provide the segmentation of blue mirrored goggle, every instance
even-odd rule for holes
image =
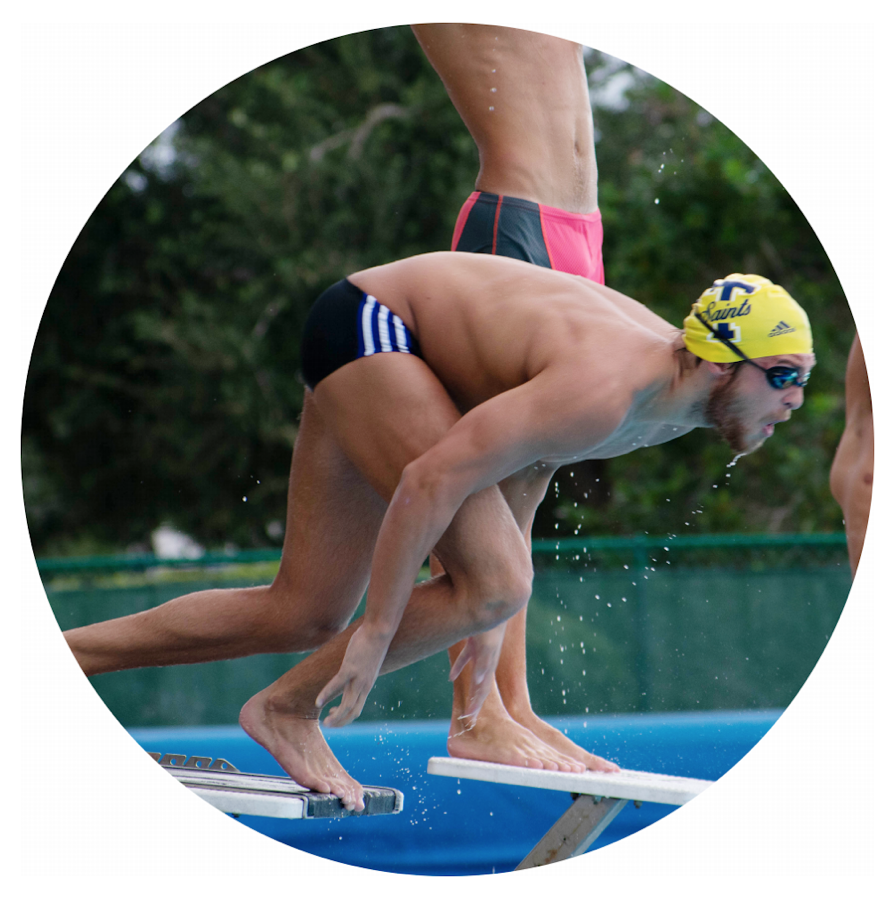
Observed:
[[[773,366],[768,369],[764,369],[756,363],[748,359],[744,359],[753,365],[761,369],[764,373],[769,384],[775,389],[783,390],[793,386],[801,387],[805,387],[809,379],[809,373],[804,374],[801,378],[797,369],[785,366]]]
[[[757,368],[765,374],[767,381],[772,388],[780,390],[787,389],[793,386],[804,388],[809,380],[810,372],[805,373],[801,378],[798,369],[788,366],[775,366],[765,369],[746,355],[736,346],[712,327],[699,313],[695,313],[695,317],[718,339],[744,361]]]

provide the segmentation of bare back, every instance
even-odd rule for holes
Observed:
[[[532,380],[548,369],[554,369],[573,384],[603,386],[621,379],[630,396],[667,377],[672,365],[672,347],[680,331],[639,303],[611,289],[579,277],[540,268],[509,258],[460,253],[431,253],[352,274],[349,280],[381,301],[404,320],[420,346],[425,361],[448,390],[462,413]]]
[[[514,196],[577,213],[589,213],[597,209],[597,177],[591,107],[581,45],[547,35],[505,27],[459,24],[413,25],[413,31],[479,148],[480,166],[476,189]]]

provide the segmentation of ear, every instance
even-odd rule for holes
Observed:
[[[707,366],[712,375],[719,378],[727,376],[734,367],[735,363],[727,362],[713,362],[705,360],[704,362]]]

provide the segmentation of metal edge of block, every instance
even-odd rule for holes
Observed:
[[[404,796],[399,789],[364,785],[364,809],[360,812],[344,809],[339,798],[331,794],[316,793],[297,783],[289,777],[242,772],[226,760],[172,753],[149,752],[148,754],[175,779],[217,808],[231,814],[250,814],[289,818],[333,818],[396,814],[403,810]],[[258,808],[269,809],[261,812]]]
[[[216,808],[227,813],[294,819],[303,818],[338,818],[396,814],[402,811],[404,799],[402,792],[392,788],[364,786],[364,807],[362,811],[348,810],[343,807],[339,798],[331,794],[315,793],[287,778],[270,775],[256,775],[225,773],[217,776],[213,773],[169,767],[168,771],[174,779]]]
[[[223,773],[184,769],[171,767],[166,769],[176,779],[187,786],[229,789],[245,793],[256,792],[277,793],[287,796],[301,796],[312,792],[289,778],[270,775]]]
[[[245,794],[229,790],[209,788],[187,785],[189,790],[218,810],[231,815],[248,815],[286,819],[302,819],[308,817],[306,797],[301,796],[292,796],[286,797],[281,795]]]

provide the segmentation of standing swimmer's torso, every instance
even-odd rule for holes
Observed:
[[[576,213],[590,213],[597,208],[597,179],[592,114],[581,45],[548,35],[498,26],[455,24],[413,25],[414,32],[479,149],[480,171],[475,187],[479,190],[513,196]]]

